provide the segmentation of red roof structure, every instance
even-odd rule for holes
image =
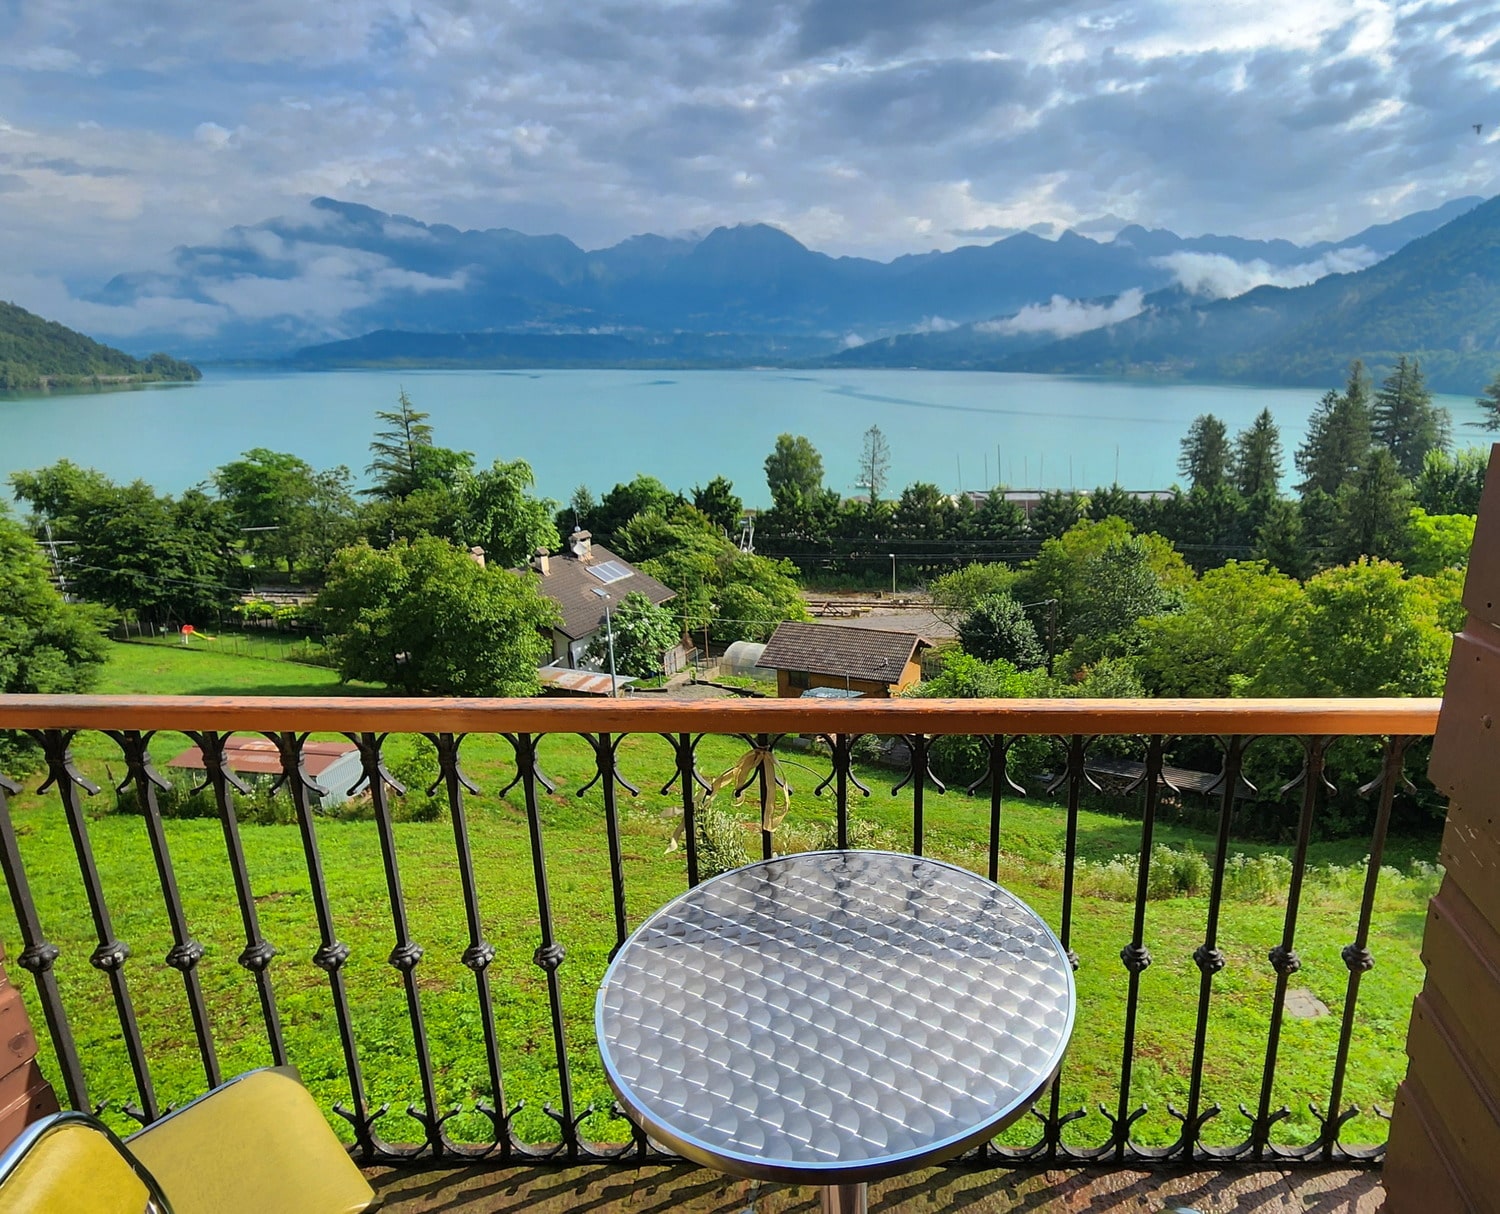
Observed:
[[[238,773],[280,774],[282,770],[280,755],[274,743],[267,738],[232,736],[225,743],[225,763],[231,771]],[[308,742],[302,745],[304,771],[314,778],[348,755],[357,751],[355,744],[344,742]],[[207,770],[201,750],[195,746],[177,755],[168,762],[169,767],[197,770]]]

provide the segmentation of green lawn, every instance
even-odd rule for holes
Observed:
[[[507,742],[479,735],[465,742],[465,765],[483,792],[469,800],[472,843],[486,934],[497,950],[491,970],[508,1102],[525,1101],[515,1129],[532,1140],[556,1133],[541,1107],[559,1100],[545,982],[532,960],[539,926],[525,815],[519,792],[496,796],[515,772]],[[542,764],[559,788],[540,801],[557,936],[568,951],[560,975],[578,1107],[611,1101],[592,1043],[592,1000],[614,939],[600,789],[574,795],[592,775],[593,752],[578,738],[559,736],[542,741]],[[317,826],[339,936],[353,949],[346,970],[368,1095],[392,1106],[379,1131],[393,1142],[419,1137],[404,1108],[420,1094],[400,976],[384,961],[394,939],[375,824],[325,818]],[[1117,1104],[1126,982],[1118,951],[1131,939],[1130,875],[1111,859],[1139,848],[1139,822],[1087,811],[1079,821],[1084,893],[1075,904],[1073,946],[1080,956],[1078,1029],[1061,1078],[1064,1107],[1091,1110],[1066,1131],[1073,1142],[1101,1142],[1109,1129],[1097,1106]],[[473,977],[458,961],[467,942],[451,826],[443,821],[398,823],[395,835],[414,937],[427,951],[418,968],[428,1035],[444,1107],[490,1097]],[[108,792],[93,799],[92,841],[119,934],[134,950],[127,972],[163,1100],[184,1100],[202,1087],[180,978],[160,963],[171,942],[142,821],[107,810]],[[63,815],[33,776],[14,806],[21,845],[47,934],[63,950],[56,966],[95,1100],[131,1100],[134,1091],[104,977],[86,963],[95,942]],[[290,826],[249,826],[243,835],[265,935],[284,950],[271,969],[292,1060],[323,1104],[349,1100],[326,977],[310,961],[318,938],[298,832]],[[1166,1107],[1185,1105],[1199,975],[1190,955],[1202,939],[1206,898],[1179,896],[1149,902],[1145,937],[1155,961],[1142,977],[1132,1103],[1149,1106],[1133,1132],[1141,1143],[1171,1142],[1178,1127]],[[1264,954],[1280,937],[1283,906],[1274,894],[1225,902],[1220,941],[1230,965],[1217,977],[1208,1038],[1205,1097],[1227,1111],[1204,1131],[1209,1142],[1236,1141],[1246,1133],[1238,1105],[1256,1105],[1274,977]],[[1317,1131],[1308,1103],[1325,1106],[1348,973],[1338,954],[1355,933],[1359,873],[1328,869],[1312,874],[1296,938],[1304,969],[1293,979],[1333,1009],[1331,1017],[1286,1022],[1274,1099],[1293,1111],[1274,1131],[1278,1141],[1308,1141]],[[200,969],[226,1074],[264,1063],[268,1056],[252,979],[233,960],[243,945],[220,829],[213,820],[172,820],[166,828],[191,923],[207,950]],[[1364,978],[1345,1098],[1387,1108],[1404,1069],[1404,1026],[1422,975],[1418,952],[1431,875],[1383,877],[1371,942],[1378,966]],[[331,672],[317,668],[160,647],[117,645],[105,691],[210,694],[325,694],[340,690]],[[621,769],[643,792],[620,796],[627,906],[631,926],[686,886],[684,855],[666,851],[675,794],[659,795],[672,769],[669,747],[653,735],[622,743]],[[1064,815],[1056,805],[1017,799],[1004,806],[1002,880],[1057,925]],[[987,845],[988,800],[928,793],[927,853],[984,871]],[[828,765],[820,756],[794,755],[786,768],[796,792],[778,844],[789,851],[816,845],[832,818],[832,804],[809,793]],[[875,794],[851,808],[882,846],[910,847],[910,791],[891,797],[891,772],[864,772]],[[122,774],[117,749],[96,734],[74,743],[83,770],[101,784]],[[734,739],[706,739],[699,754],[709,776],[727,770],[745,747]],[[1177,850],[1210,851],[1213,840],[1178,823],[1160,822],[1157,839]],[[1315,864],[1346,863],[1364,854],[1358,842],[1313,845]],[[1396,840],[1389,860],[1401,864],[1435,854],[1436,840]],[[1385,1123],[1365,1114],[1344,1131],[1347,1141],[1382,1141]],[[620,1139],[625,1124],[597,1112],[583,1126],[591,1138]],[[483,1136],[485,1119],[467,1111],[448,1124],[459,1138]],[[162,761],[187,744],[180,735],[160,734],[152,750]],[[0,936],[14,956],[18,938],[8,906],[0,911]],[[1276,850],[1237,842],[1233,850],[1252,858]],[[18,975],[39,1027],[41,1020],[29,978]]]

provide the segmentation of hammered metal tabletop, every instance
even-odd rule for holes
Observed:
[[[1075,993],[1071,966],[1061,945],[1035,912],[1003,888],[947,863],[886,852],[836,851],[790,855],[740,868],[702,883],[659,910],[630,937],[606,972],[596,1003],[596,1029],[606,1075],[623,1105],[661,1142],[698,1162],[740,1175],[828,1184],[877,1178],[955,1155],[1020,1117],[1055,1074],[1072,1029]]]

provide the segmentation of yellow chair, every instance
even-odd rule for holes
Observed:
[[[139,1214],[150,1209],[171,1214],[357,1214],[371,1207],[375,1195],[290,1067],[248,1072],[161,1118],[122,1143],[94,1119],[78,1113],[62,1113],[35,1126],[0,1161],[0,1211],[19,1214]]]
[[[132,1159],[127,1148],[105,1125],[85,1113],[61,1112],[29,1126],[0,1158],[0,1209],[7,1214],[155,1214],[173,1214],[152,1177]]]

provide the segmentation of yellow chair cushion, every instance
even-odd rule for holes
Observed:
[[[109,1137],[87,1124],[63,1124],[44,1132],[0,1184],[0,1209],[7,1214],[144,1214],[151,1194]]]
[[[128,1139],[128,1148],[154,1177],[176,1214],[358,1214],[374,1201],[373,1192],[305,1089],[291,1074],[275,1070],[249,1072],[172,1113]]]

